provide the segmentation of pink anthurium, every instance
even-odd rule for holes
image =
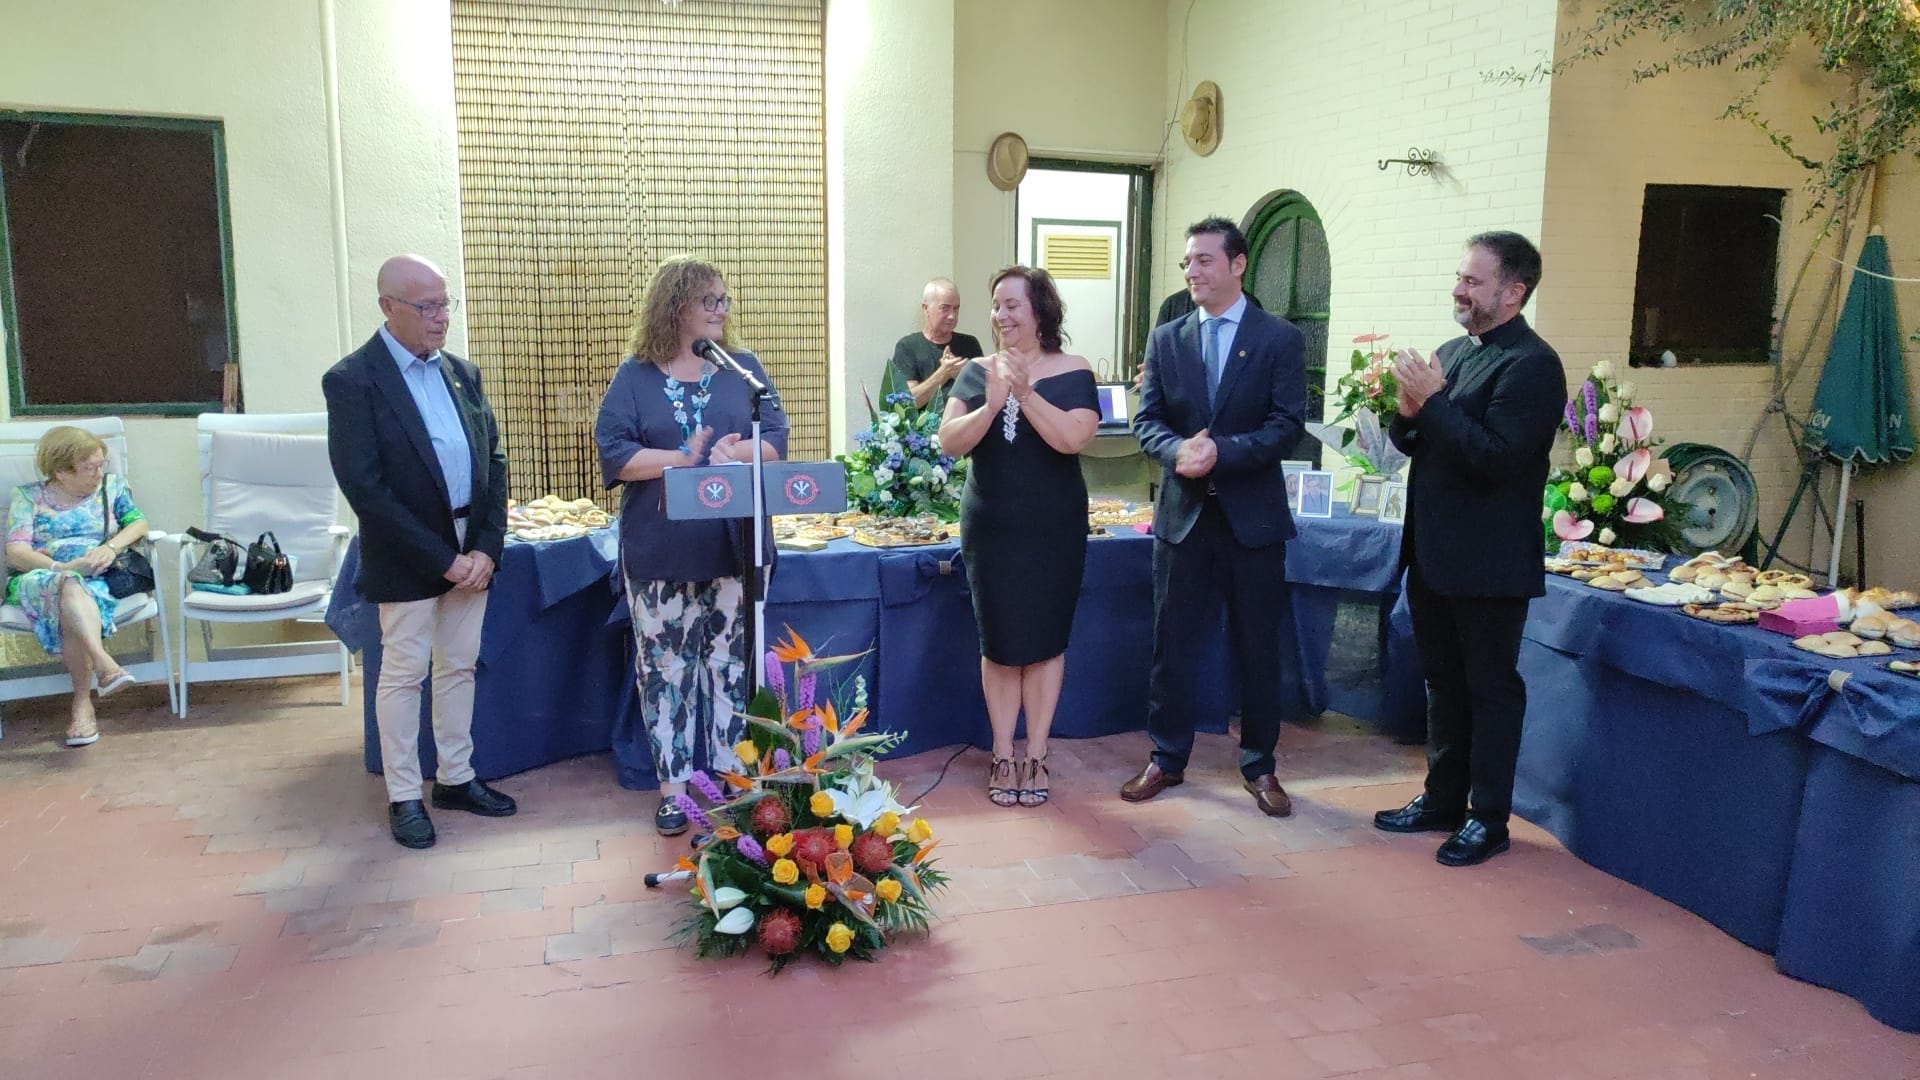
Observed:
[[[1642,443],[1650,439],[1653,428],[1653,421],[1650,410],[1644,407],[1637,406],[1627,410],[1620,421],[1619,428],[1622,438],[1631,443]]]
[[[1627,501],[1624,518],[1628,523],[1645,524],[1662,520],[1666,514],[1659,504],[1645,498],[1634,498]]]
[[[1555,535],[1562,540],[1581,540],[1591,535],[1595,527],[1591,520],[1577,519],[1567,510],[1559,510],[1554,515],[1553,520]]]
[[[1642,448],[1633,451],[1619,460],[1613,468],[1616,476],[1637,484],[1645,475],[1651,465],[1652,457],[1650,450]]]

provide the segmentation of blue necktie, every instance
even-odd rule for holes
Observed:
[[[1207,373],[1210,405],[1214,404],[1222,374],[1222,368],[1217,337],[1217,332],[1226,320],[1222,318],[1203,319],[1202,333],[1203,343],[1203,360]]]

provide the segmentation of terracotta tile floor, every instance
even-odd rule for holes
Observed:
[[[621,1077],[683,1074],[724,1060],[726,1075],[1012,1078],[1247,1075],[1462,1080],[1582,1078],[1891,1078],[1920,1076],[1920,1039],[1883,1028],[1849,999],[1777,975],[1768,960],[1688,914],[1578,862],[1535,828],[1517,827],[1515,851],[1473,871],[1444,870],[1431,860],[1437,837],[1388,837],[1367,827],[1368,814],[1414,793],[1420,755],[1332,721],[1283,736],[1294,818],[1270,822],[1236,786],[1226,737],[1204,737],[1187,785],[1145,806],[1123,805],[1112,792],[1147,752],[1140,734],[1056,746],[1054,804],[1040,811],[998,810],[978,791],[983,757],[969,751],[925,802],[958,883],[930,940],[904,942],[875,967],[800,964],[775,981],[756,962],[698,963],[667,945],[681,902],[639,881],[679,852],[650,833],[651,795],[618,790],[605,756],[575,760],[501,782],[523,807],[510,821],[438,813],[439,847],[407,853],[386,838],[382,787],[361,769],[358,711],[333,705],[325,679],[197,689],[192,720],[172,721],[157,690],[144,687],[102,709],[103,742],[82,752],[59,747],[60,702],[10,704],[0,748],[0,1077]],[[908,794],[930,785],[948,753],[887,763]]]

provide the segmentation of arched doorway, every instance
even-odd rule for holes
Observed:
[[[1272,313],[1290,320],[1305,336],[1309,402],[1306,419],[1310,422],[1324,422],[1331,284],[1329,247],[1319,216],[1307,198],[1294,190],[1279,190],[1260,199],[1249,212],[1242,227],[1250,245],[1245,285]],[[1287,457],[1318,459],[1319,442],[1310,436],[1303,436],[1301,443]]]

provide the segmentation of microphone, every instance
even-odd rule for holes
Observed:
[[[719,367],[730,371],[742,379],[759,395],[769,395],[770,391],[763,382],[728,353],[710,339],[701,338],[694,341],[691,346],[692,352]]]

